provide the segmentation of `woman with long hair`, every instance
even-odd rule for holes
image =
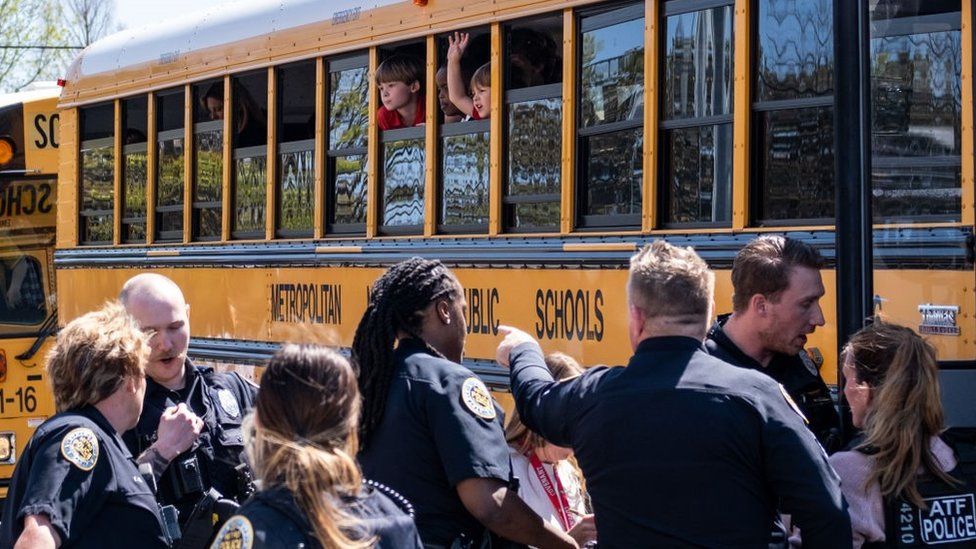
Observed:
[[[854,426],[863,430],[862,436],[852,444],[853,450],[834,454],[830,460],[842,480],[842,488],[849,505],[855,547],[868,546],[894,547],[912,537],[922,540],[921,523],[931,519],[929,512],[945,513],[946,508],[933,509],[931,496],[950,494],[967,491],[956,478],[957,456],[943,438],[944,416],[941,403],[936,356],[933,346],[907,327],[877,321],[853,335],[843,352],[844,393],[851,409]],[[945,515],[931,523],[949,524],[950,517]],[[972,538],[976,538],[976,525],[972,525]],[[973,508],[967,511],[972,522]]]
[[[554,445],[532,431],[522,421],[516,409],[509,416],[505,431],[506,439],[510,447],[510,456],[514,473],[520,480],[518,494],[527,504],[548,523],[565,531],[581,545],[595,541],[597,537],[593,514],[588,513],[581,472],[572,459],[573,453],[572,449]],[[556,382],[574,378],[583,373],[583,368],[570,356],[559,352],[546,355],[545,363]]]
[[[246,547],[310,547],[362,549],[374,547],[388,548],[421,547],[407,501],[387,487],[364,480],[354,457],[358,448],[357,436],[360,399],[355,374],[346,359],[329,349],[317,346],[288,344],[275,353],[262,376],[253,416],[246,428],[248,453],[261,490],[224,524],[211,549],[229,546]],[[236,541],[240,545],[225,545]]]
[[[466,335],[466,303],[463,290],[452,272],[438,261],[413,258],[391,267],[372,286],[366,310],[357,329],[352,347],[353,359],[359,371],[359,386],[363,396],[360,460],[366,475],[403,493],[415,505],[418,530],[426,547],[477,546],[487,534],[485,528],[512,541],[543,547],[575,547],[574,540],[542,521],[508,486],[512,476],[501,420],[502,414],[485,385],[471,371],[461,365]]]

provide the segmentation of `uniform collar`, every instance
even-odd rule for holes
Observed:
[[[762,371],[763,367],[760,363],[740,349],[724,331],[724,325],[731,316],[731,312],[718,316],[716,323],[711,328],[708,333],[707,338],[715,343],[715,344],[734,357],[737,364],[743,366]]]
[[[684,336],[664,336],[660,337],[653,337],[642,340],[638,345],[635,351],[635,355],[645,353],[659,351],[680,351],[687,350],[702,349],[702,342],[695,338]]]
[[[92,421],[104,432],[106,436],[112,439],[117,447],[127,456],[132,456],[121,437],[121,433],[116,432],[114,428],[104,415],[93,405],[86,405],[79,409],[75,410],[76,413]]]

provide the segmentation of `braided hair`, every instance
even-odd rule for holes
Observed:
[[[363,448],[369,444],[370,436],[382,419],[388,394],[394,373],[393,355],[398,333],[405,333],[422,341],[420,334],[423,310],[436,300],[444,298],[453,301],[460,297],[458,284],[452,273],[439,261],[415,257],[392,266],[374,283],[366,310],[357,328],[352,346],[352,359],[358,370],[358,381],[363,403],[360,425],[360,441]],[[444,356],[424,341],[427,352],[435,356]]]

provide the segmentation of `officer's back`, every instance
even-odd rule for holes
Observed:
[[[803,527],[807,545],[815,547],[850,546],[850,527],[837,480],[819,446],[773,380],[761,374],[737,368],[705,354],[702,344],[710,312],[712,274],[694,252],[657,242],[632,258],[630,291],[630,336],[636,351],[627,368],[593,368],[577,379],[554,384],[545,367],[539,346],[524,333],[510,335],[499,349],[499,361],[511,358],[513,394],[524,423],[555,444],[573,447],[593,500],[602,547],[697,546],[767,546],[776,516],[777,503]]]

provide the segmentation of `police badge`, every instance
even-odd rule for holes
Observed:
[[[487,388],[482,381],[475,377],[470,377],[463,382],[462,389],[462,401],[469,410],[477,416],[490,421],[496,417],[496,413],[491,396]]]
[[[237,401],[233,394],[228,389],[219,389],[217,393],[221,408],[230,416],[236,418],[240,415],[240,409]]]
[[[235,515],[225,523],[216,536],[212,547],[223,549],[249,549],[253,546],[254,536],[253,528],[249,520],[245,516]]]
[[[99,446],[98,441],[93,431],[87,428],[76,428],[71,431],[62,439],[61,446],[61,453],[65,459],[83,471],[90,471],[95,465],[97,461],[99,453]]]

